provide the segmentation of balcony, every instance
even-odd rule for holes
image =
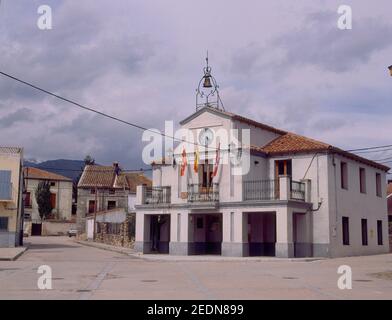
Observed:
[[[219,184],[217,183],[213,183],[212,185],[207,187],[202,185],[203,184],[188,184],[187,201],[191,203],[198,202],[218,202],[219,200]]]
[[[294,200],[305,201],[305,183],[296,181],[291,181],[290,196],[291,199]]]
[[[243,181],[243,201],[253,201],[284,200],[288,200],[305,201],[306,197],[305,191],[306,187],[305,182],[292,181],[290,177],[280,177],[279,179],[269,180],[261,180]]]
[[[146,188],[145,191],[144,204],[156,204],[154,205],[161,204],[167,204],[171,203],[171,187],[166,186],[168,187],[156,187]]]
[[[279,180],[253,180],[251,181],[243,181],[243,197],[244,201],[271,200],[279,199]]]
[[[8,182],[9,183],[0,182],[0,202],[11,202],[13,199],[13,192],[12,183]]]

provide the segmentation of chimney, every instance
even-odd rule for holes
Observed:
[[[116,175],[119,175],[120,171],[119,164],[118,162],[113,162],[113,165],[115,172]]]

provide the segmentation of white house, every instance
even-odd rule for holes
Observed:
[[[179,255],[214,254],[229,256],[328,257],[387,253],[389,249],[386,192],[386,174],[388,167],[342,150],[331,145],[268,126],[257,121],[224,111],[219,105],[214,105],[207,101],[205,105],[198,105],[197,111],[180,123],[182,129],[188,129],[199,146],[207,144],[207,149],[198,155],[194,152],[188,152],[183,145],[175,148],[172,156],[153,163],[153,187],[138,186],[136,208],[136,250],[145,253],[157,252]],[[231,129],[249,129],[249,139],[239,133],[241,147],[235,151],[222,147],[222,133]],[[244,153],[249,153],[249,169],[240,174],[235,172],[237,165],[233,159],[241,158]],[[225,155],[229,161],[223,161]]]

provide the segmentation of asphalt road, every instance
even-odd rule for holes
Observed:
[[[392,299],[392,254],[384,255],[323,260],[308,262],[270,261],[261,262],[251,261],[147,261],[122,254],[81,245],[68,238],[62,237],[32,237],[25,240],[31,244],[29,250],[15,262],[0,261],[0,299],[146,299],[150,300],[171,299]],[[339,275],[336,271],[340,265],[349,265],[352,269],[352,289],[340,290],[337,285]],[[41,265],[49,265],[52,271],[52,290],[40,290],[37,285],[40,275],[36,272]]]

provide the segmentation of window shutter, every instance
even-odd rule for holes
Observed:
[[[11,171],[7,170],[0,170],[0,199],[5,199],[3,200],[11,199]]]

